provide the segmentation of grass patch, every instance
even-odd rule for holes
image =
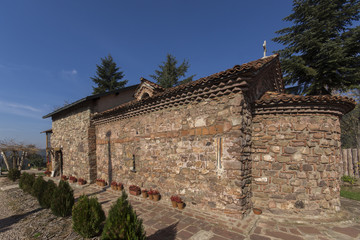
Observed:
[[[358,189],[357,189],[350,187],[342,187],[340,191],[340,196],[343,197],[354,200],[360,201],[360,190]]]
[[[41,235],[42,234],[38,232],[34,234],[33,237],[34,238],[39,238]]]

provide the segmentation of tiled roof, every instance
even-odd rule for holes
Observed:
[[[93,119],[97,119],[102,118],[106,116],[111,115],[116,112],[121,112],[128,108],[139,108],[139,106],[144,104],[147,105],[152,104],[149,102],[159,102],[159,99],[171,98],[172,99],[177,96],[184,95],[185,92],[196,94],[200,91],[204,91],[199,89],[207,89],[216,83],[221,85],[221,87],[226,86],[226,82],[230,79],[237,81],[241,78],[237,84],[245,87],[249,85],[254,76],[263,68],[269,64],[274,60],[278,61],[278,53],[261,59],[240,65],[235,65],[234,67],[221,72],[216,73],[206,77],[198,79],[198,80],[184,84],[174,87],[166,89],[164,91],[155,93],[153,96],[143,100],[134,100],[130,102],[120,105],[114,108],[94,115]],[[142,78],[142,81],[151,82],[147,80]],[[282,87],[282,83],[278,85]],[[220,84],[221,80],[224,82]],[[278,81],[282,81],[280,78]]]
[[[321,95],[310,95],[306,96],[289,94],[276,92],[272,92],[268,91],[258,100],[255,101],[255,107],[264,107],[268,106],[270,107],[276,105],[290,105],[294,104],[313,105],[317,104],[318,105],[341,105],[342,110],[343,114],[347,113],[353,109],[356,103],[353,99],[343,96]]]
[[[154,88],[154,89],[162,91],[164,90],[164,88],[157,84],[146,79],[142,77],[140,78],[142,79],[140,79],[142,83],[144,82],[148,84]]]
[[[44,119],[68,110],[71,108],[75,107],[90,101],[91,100],[101,98],[101,97],[113,94],[117,94],[133,89],[137,89],[139,85],[137,84],[138,85],[134,85],[126,87],[108,92],[97,94],[91,95],[76,101],[72,103],[66,105],[42,117]]]

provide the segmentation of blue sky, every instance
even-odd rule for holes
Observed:
[[[129,81],[127,86],[139,83],[141,77],[149,78],[165,59],[167,53],[174,55],[180,63],[186,58],[191,66],[187,75],[196,74],[196,79],[227,69],[236,65],[261,58],[263,54],[262,43],[267,39],[268,55],[283,47],[270,40],[277,35],[273,32],[289,25],[281,20],[292,12],[292,0],[278,0],[274,1],[262,0],[247,1],[233,0],[213,1],[209,0],[155,1],[118,1],[112,0],[53,1],[3,0],[0,6],[0,140],[10,138],[27,143],[33,143],[40,147],[45,146],[45,136],[39,132],[51,128],[51,119],[42,119],[42,117],[53,110],[55,106],[63,105],[65,101],[72,102],[91,94],[93,84],[89,77],[95,76],[96,64],[110,53]]]

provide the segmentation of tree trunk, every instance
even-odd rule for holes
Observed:
[[[6,155],[2,149],[1,152],[0,151],[2,157],[3,157],[5,163],[8,171],[9,169],[10,171],[9,163]]]
[[[353,161],[352,153],[351,149],[347,149],[348,161],[349,166],[348,168],[349,172],[349,176],[354,177],[354,174]]]
[[[27,152],[25,151],[23,151],[21,157],[20,158],[20,162],[18,168],[18,170],[21,170],[23,165],[24,160],[27,156]]]

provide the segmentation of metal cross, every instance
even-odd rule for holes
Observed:
[[[266,45],[266,39],[263,44],[264,52],[264,56],[262,57],[266,57],[266,50],[267,52]]]

